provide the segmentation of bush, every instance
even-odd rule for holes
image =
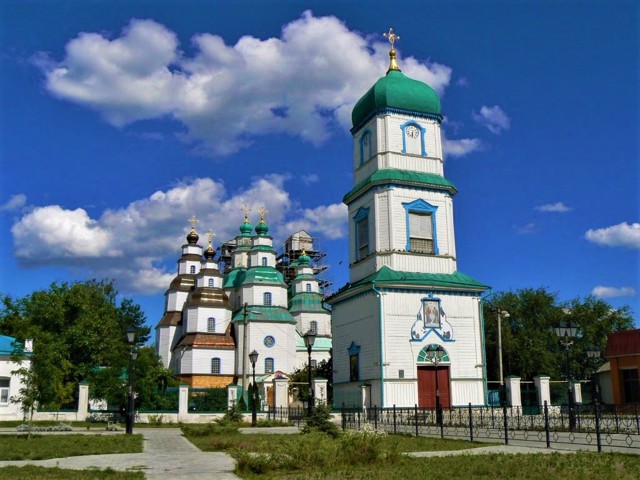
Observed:
[[[322,432],[327,434],[336,439],[340,434],[340,428],[331,420],[331,410],[327,405],[321,404],[314,408],[311,415],[306,419],[306,423],[302,430],[303,433],[310,433],[314,431]]]
[[[32,432],[50,432],[71,431],[72,427],[67,424],[62,423],[52,426],[32,426],[31,429]],[[16,427],[17,432],[29,432],[29,425],[25,424],[21,424]]]
[[[243,419],[242,411],[242,407],[237,404],[232,404],[227,410],[224,416],[220,419],[218,421],[219,424],[237,424],[242,423]]]
[[[365,424],[360,431],[350,430],[344,433],[341,439],[341,447],[340,451],[342,455],[357,464],[368,464],[376,461],[386,453],[383,442],[387,435],[385,431],[377,430],[369,424]]]

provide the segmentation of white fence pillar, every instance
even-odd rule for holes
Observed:
[[[316,405],[322,404],[326,404],[328,399],[328,390],[327,392],[328,380],[322,377],[318,377],[313,380],[314,401]]]
[[[189,392],[189,386],[182,384],[179,387],[179,397],[178,418],[178,422],[187,421],[188,412]]]
[[[521,388],[520,384],[521,378],[514,376],[510,376],[505,379],[506,383],[506,387],[507,399],[508,405],[512,407],[522,407],[521,394]]]
[[[227,386],[227,398],[228,408],[230,408],[236,405],[238,401],[238,385],[235,384],[231,384]]]
[[[580,382],[576,382],[572,381],[572,387],[571,389],[574,397],[574,401],[577,405],[578,404],[582,403],[582,399],[581,386]]]
[[[538,376],[534,378],[534,382],[537,390],[538,404],[543,407],[546,400],[548,406],[552,405],[551,404],[550,393],[550,387],[549,383],[550,377],[546,376]]]
[[[78,402],[78,408],[76,418],[77,421],[85,421],[88,415],[89,405],[89,384],[83,381],[79,383]]]
[[[288,399],[289,401],[288,389],[289,391],[289,379],[283,375],[273,379],[273,399],[275,408],[286,408],[289,404]]]

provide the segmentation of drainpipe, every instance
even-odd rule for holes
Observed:
[[[379,323],[380,329],[379,333],[380,343],[380,383],[381,387],[380,396],[381,403],[380,407],[384,407],[384,360],[383,337],[383,315],[382,296],[382,292],[376,288],[374,280],[372,283],[372,289],[376,294],[379,300],[379,315],[380,319]]]
[[[481,295],[479,304],[480,312],[481,331],[482,351],[483,375],[484,391],[485,401],[485,405],[488,405],[488,385],[487,381],[486,348],[485,329],[484,314],[484,310],[483,305],[486,300],[493,295],[493,290],[491,287],[486,297],[482,297]]]

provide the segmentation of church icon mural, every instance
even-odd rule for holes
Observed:
[[[446,315],[442,308],[440,299],[431,295],[421,298],[421,305],[411,329],[411,340],[420,342],[425,339],[429,334],[433,333],[446,342],[451,342],[455,341],[453,335],[453,328],[446,319]]]

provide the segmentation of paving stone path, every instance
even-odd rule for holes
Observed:
[[[137,470],[144,472],[147,479],[187,479],[198,480],[211,479],[215,480],[238,479],[233,473],[235,462],[230,455],[220,452],[202,452],[181,435],[180,428],[156,428],[152,429],[136,428],[135,432],[144,435],[143,453],[79,456],[45,460],[7,461],[0,461],[0,466],[13,465],[32,465],[70,469],[111,468],[118,471]]]

